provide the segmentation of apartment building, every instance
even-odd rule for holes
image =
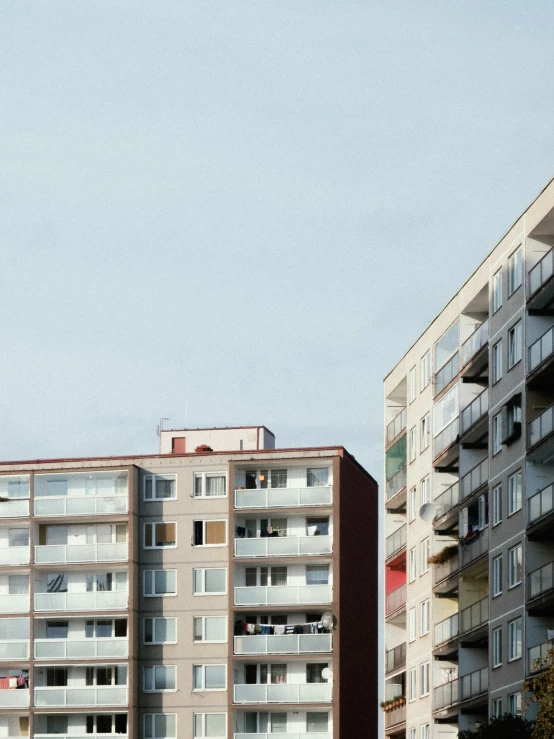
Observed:
[[[47,460],[0,463],[0,737],[83,739],[114,735],[146,739],[266,739],[276,732],[297,739],[376,736],[377,726],[377,490],[375,482],[343,447],[275,450],[275,437],[264,427],[161,431],[161,454],[135,457]]]
[[[444,738],[505,713],[519,714],[522,709],[521,682],[533,675],[554,628],[554,286],[554,185],[552,181],[512,227],[385,379],[385,627],[386,653],[384,683],[387,698],[401,696],[395,709],[389,703],[385,714],[386,736],[413,739]]]

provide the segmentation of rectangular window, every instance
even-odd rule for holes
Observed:
[[[227,572],[226,568],[193,569],[194,595],[205,594],[226,594],[227,590]]]
[[[420,687],[420,697],[423,697],[429,694],[430,686],[430,663],[426,662],[420,665],[420,678],[421,682]]]
[[[227,542],[227,531],[226,520],[203,520],[199,521],[194,521],[194,546],[224,546]]]
[[[415,366],[410,369],[409,374],[409,403],[411,403],[415,400],[417,392],[417,385],[416,368]]]
[[[520,617],[513,620],[508,623],[508,660],[511,661],[521,658],[522,654],[522,618]]]
[[[145,501],[165,500],[176,499],[177,495],[176,486],[176,475],[146,475],[143,480],[143,497]]]
[[[522,707],[521,692],[517,692],[508,695],[508,713],[514,716],[520,716],[522,712]]]
[[[409,739],[417,739],[417,733],[416,728],[410,728],[409,731]]]
[[[523,571],[523,552],[522,545],[521,543],[508,550],[508,556],[509,578],[508,587],[511,588],[521,584]]]
[[[520,321],[508,330],[508,369],[510,369],[522,359],[522,321]]]
[[[421,726],[420,739],[430,739],[430,724],[428,723]]]
[[[492,491],[492,525],[495,526],[501,522],[502,518],[502,485],[500,484],[494,487]]]
[[[409,609],[408,616],[409,621],[408,624],[408,641],[413,642],[416,638],[416,607]]]
[[[226,713],[205,713],[203,714],[194,714],[193,718],[194,732],[194,739],[222,739],[227,736]]]
[[[328,712],[306,712],[306,729],[307,733],[327,733],[329,729]],[[272,732],[275,733],[275,727],[272,725]],[[279,733],[287,733],[284,729]]]
[[[502,718],[502,698],[492,699],[492,718]]]
[[[492,596],[495,597],[502,593],[502,555],[498,555],[492,559]]]
[[[423,505],[430,501],[430,478],[431,477],[427,476],[422,479],[420,484],[421,486],[420,504]]]
[[[518,511],[522,508],[522,471],[520,470],[508,477],[508,514],[509,516]]]
[[[177,736],[176,731],[176,714],[145,714],[144,719],[144,735],[145,739],[173,739]]]
[[[502,665],[502,627],[498,627],[492,630],[492,667],[496,668]]]
[[[143,688],[144,692],[154,692],[171,691],[176,690],[176,666],[172,665],[157,665],[153,666],[144,666],[143,671]]]
[[[508,258],[508,296],[510,296],[522,285],[523,277],[523,252],[521,246]]]
[[[496,454],[500,452],[502,448],[502,413],[498,413],[493,417],[492,422],[492,455]]]
[[[329,585],[329,565],[313,565],[311,566],[306,566],[306,585]],[[285,575],[284,582],[280,581],[279,585],[287,584],[286,579],[286,573]],[[271,570],[280,569],[287,569],[285,568],[276,568],[272,567]]]
[[[435,437],[444,429],[452,423],[459,416],[459,387],[455,386],[449,391],[433,406],[434,428],[433,433]]]
[[[415,426],[410,429],[409,436],[409,461],[412,462],[416,459],[417,451],[417,431]]]
[[[420,543],[420,575],[425,573],[431,568],[428,561],[430,554],[430,541],[429,536]]]
[[[520,438],[522,429],[522,422],[521,393],[517,393],[502,407],[503,421],[502,420],[503,432],[503,444],[509,445],[519,438]]]
[[[502,305],[503,291],[503,287],[502,270],[500,269],[493,276],[492,304],[492,312],[494,313],[499,310]]]
[[[144,523],[144,549],[153,549],[171,547],[176,547],[176,522],[168,523],[164,522]]]
[[[220,665],[193,665],[193,690],[199,691],[226,690],[226,664]]]
[[[158,618],[145,618],[143,621],[143,644],[152,644],[177,643],[177,618],[170,618],[160,617]]]
[[[458,328],[459,324],[457,319],[442,336],[435,345],[435,372],[437,372],[451,357],[458,349]]]
[[[417,510],[417,489],[415,486],[409,490],[409,522],[415,521]]]
[[[329,472],[328,468],[307,468],[307,487],[315,487],[328,486],[329,482]]]
[[[223,616],[202,616],[193,618],[194,638],[194,642],[212,642],[225,643],[227,640],[227,619]]]
[[[500,340],[494,344],[492,348],[492,384],[497,383],[502,377],[502,371],[503,366],[502,359],[502,340]]]
[[[171,596],[176,595],[176,570],[144,570],[144,597],[163,596]]]
[[[416,700],[417,696],[417,668],[410,668],[409,675],[409,701],[412,702]]]
[[[430,423],[431,421],[430,414],[428,414],[421,419],[421,427],[420,440],[421,444],[420,451],[422,452],[429,447],[430,441],[431,430],[430,429]]]
[[[429,633],[429,625],[430,607],[430,603],[429,598],[421,603],[420,607],[421,611],[421,616],[420,620],[421,630],[420,635],[423,636]]]
[[[417,574],[416,569],[416,564],[417,558],[416,547],[410,549],[409,554],[409,582],[413,582],[416,578]]]
[[[423,390],[430,384],[431,378],[431,354],[429,350],[421,359],[421,364],[420,389]]]
[[[226,497],[227,491],[226,476],[224,472],[203,472],[194,474],[194,497]]]

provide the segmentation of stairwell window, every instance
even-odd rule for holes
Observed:
[[[227,639],[227,620],[225,616],[201,616],[193,618],[194,642],[226,643]]]
[[[176,714],[145,714],[144,719],[144,735],[145,739],[173,739],[177,736],[176,731]]]
[[[226,520],[201,520],[193,522],[193,542],[195,546],[225,546],[227,543],[227,529]]]
[[[522,359],[522,321],[520,321],[508,330],[508,369],[510,369]]]
[[[176,523],[172,522],[168,523],[164,522],[144,523],[144,549],[150,549],[171,548],[176,547]]]
[[[226,497],[227,491],[226,476],[224,472],[203,472],[194,474],[194,497]]]
[[[176,691],[176,665],[154,665],[152,666],[144,666],[143,671],[143,688],[144,692],[153,692]]]
[[[523,251],[521,246],[508,258],[508,295],[510,296],[522,285],[523,277]]]
[[[227,713],[205,713],[201,714],[197,713],[193,715],[194,735],[194,739],[214,739],[225,738],[227,735]]]
[[[227,572],[226,568],[202,568],[193,570],[194,595],[203,595],[226,594],[227,590]]]
[[[146,475],[143,481],[143,496],[145,501],[168,500],[177,498],[176,483],[176,479],[175,475]]]
[[[193,665],[193,691],[217,691],[226,689],[226,664],[218,665]]]

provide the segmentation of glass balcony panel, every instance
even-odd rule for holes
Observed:
[[[126,658],[128,654],[128,638],[113,638],[106,638],[77,640],[63,639],[57,640],[53,639],[35,640],[35,659],[83,659]]]
[[[540,441],[552,432],[554,424],[554,405],[551,406],[535,419],[529,423],[528,427],[529,445],[532,446]]]
[[[402,431],[406,429],[407,421],[407,413],[405,408],[387,425],[387,444],[397,437]]]
[[[450,446],[457,441],[459,433],[459,417],[457,417],[433,439],[433,457],[436,458],[446,450]]]
[[[0,690],[0,708],[28,708],[30,704],[30,691],[27,689],[9,689],[7,690]]]
[[[461,432],[463,433],[473,426],[476,422],[488,412],[488,390],[485,390],[478,395],[471,403],[462,410],[461,415]]]
[[[554,562],[550,562],[542,567],[528,574],[528,579],[529,597],[533,598],[546,592],[554,588]]]
[[[437,584],[459,570],[459,554],[457,554],[444,563],[433,565],[433,585]]]
[[[407,526],[404,524],[386,539],[386,556],[389,557],[398,551],[404,546],[406,545],[406,538]]]
[[[6,518],[25,517],[29,516],[29,512],[30,508],[28,499],[14,499],[0,502],[0,518]]]
[[[125,591],[99,592],[88,593],[35,593],[35,610],[40,611],[75,611],[98,610],[102,609],[111,610],[122,610],[127,608],[128,604],[128,593]]]
[[[126,494],[121,496],[91,497],[35,498],[34,507],[35,515],[40,516],[69,516],[107,514],[128,513],[128,499]]]
[[[30,598],[29,594],[3,594],[0,598],[0,614],[15,613],[25,613],[30,611]]]
[[[286,537],[270,537],[235,539],[235,556],[240,557],[294,556],[330,553],[332,549],[330,536],[311,536],[301,537],[290,536]]]
[[[330,585],[304,585],[306,586],[239,587],[235,588],[235,605],[268,605],[303,604],[330,603],[332,599],[332,590]]]
[[[438,710],[458,703],[459,697],[458,693],[459,691],[459,682],[457,679],[439,686],[434,689],[433,702],[433,710]]]
[[[489,334],[488,327],[488,319],[486,319],[462,345],[462,365],[465,365],[488,341]]]
[[[532,496],[528,501],[529,517],[529,523],[532,523],[551,512],[554,507],[554,497],[553,493],[554,489],[554,485],[550,485]]]
[[[407,472],[407,467],[403,467],[392,477],[386,481],[386,489],[387,501],[406,486]]]
[[[551,664],[552,658],[552,653],[553,645],[551,641],[548,641],[528,649],[528,674],[532,674],[541,671]]]
[[[464,567],[485,554],[488,550],[489,542],[489,536],[488,527],[478,533],[475,537],[466,543],[463,543],[460,548],[461,558],[461,567]]]
[[[282,684],[260,684],[234,685],[234,703],[297,703],[330,702],[332,697],[332,684],[326,683],[305,683],[299,684],[286,683]]]
[[[482,626],[488,622],[489,614],[489,601],[488,597],[486,597],[476,603],[464,609],[460,613],[460,633],[463,634],[473,630]]]
[[[287,731],[281,735],[286,739],[332,739],[332,735],[329,733],[316,732],[318,733],[303,733],[289,732]],[[233,739],[275,739],[275,733],[233,733]],[[41,736],[39,739],[43,739]],[[75,739],[72,736],[71,739]]]
[[[387,615],[397,610],[406,604],[407,591],[406,590],[406,585],[405,583],[399,587],[391,592],[386,596],[386,613]]]
[[[439,519],[449,511],[459,504],[459,482],[457,482],[448,488],[439,496],[434,501],[436,509],[435,519]]]
[[[392,649],[387,651],[385,657],[385,668],[387,673],[405,666],[406,662],[406,642]]]
[[[461,496],[463,500],[477,490],[488,481],[489,467],[488,459],[486,459],[477,465],[461,478]]]
[[[91,562],[124,561],[128,559],[128,548],[126,543],[100,543],[98,544],[66,545],[44,545],[35,547],[35,560],[37,564],[46,563],[70,563]]]
[[[328,486],[315,486],[317,487],[294,488],[254,489],[235,490],[235,508],[241,509],[250,508],[295,507],[329,505],[332,501],[332,488]]]
[[[551,250],[529,271],[529,295],[532,295],[551,278],[554,272],[554,250]]]
[[[459,632],[458,625],[458,615],[457,613],[435,625],[434,644],[436,647],[457,637]]]
[[[27,565],[30,561],[30,547],[26,546],[14,546],[8,547],[0,548],[0,565]]]
[[[17,660],[24,660],[29,658],[30,641],[27,639],[22,640],[0,641],[0,661]]]
[[[459,374],[459,354],[457,351],[450,360],[440,369],[439,369],[435,375],[435,379],[434,396],[436,396]]]
[[[115,686],[101,686],[87,687],[36,687],[34,693],[35,707],[77,707],[124,706],[128,705],[127,687]]]
[[[312,653],[327,653],[332,651],[332,634],[291,634],[289,635],[263,635],[241,636],[234,637],[234,654],[289,654]]]

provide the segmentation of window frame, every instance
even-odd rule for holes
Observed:
[[[503,569],[502,554],[493,557],[491,568],[492,572],[491,585],[491,592],[493,598],[500,596],[503,591]]]
[[[521,616],[514,618],[508,622],[508,662],[510,663],[522,658],[523,652],[523,620]],[[519,632],[519,642],[517,638]]]
[[[176,665],[160,664],[148,664],[143,666],[142,692],[146,694],[177,692],[178,686],[178,680],[177,682],[178,673]],[[145,687],[146,683],[146,672],[149,668],[153,670],[153,677],[152,684],[155,685],[156,681],[156,670],[160,668],[166,669],[173,668],[174,672],[174,680],[175,688],[156,688],[148,689]]]
[[[227,690],[227,665],[224,663],[218,663],[212,664],[210,663],[192,664],[192,672],[193,676],[192,681],[192,689],[193,693],[204,692],[223,692]],[[224,685],[225,686],[216,688],[206,688],[206,668],[211,667],[218,667],[223,669]],[[202,679],[202,687],[195,687],[196,671],[199,668]]]
[[[430,663],[431,662],[427,661],[420,664],[420,698],[424,698],[430,694]]]
[[[409,671],[408,694],[408,702],[412,703],[417,700],[417,667],[412,667]]]
[[[193,644],[223,644],[228,643],[228,620],[226,615],[221,615],[210,614],[206,615],[193,615],[193,629],[192,640]],[[211,618],[223,619],[225,623],[224,628],[225,638],[222,640],[213,640],[205,638],[206,630],[206,620]],[[202,624],[202,639],[196,639],[196,620],[200,620]]]
[[[156,597],[176,597],[178,592],[177,581],[177,569],[168,569],[162,568],[152,569],[148,568],[143,570],[143,597],[147,598]],[[148,572],[152,573],[161,572],[171,572],[175,573],[175,593],[159,593],[155,592],[149,593],[146,592],[146,577]],[[153,573],[152,580],[152,584],[155,589],[155,576]]]
[[[491,635],[491,668],[494,669],[501,667],[503,662],[502,646],[502,625],[493,629]]]
[[[425,477],[420,480],[420,506],[430,502],[431,498],[430,497],[430,475],[426,475]]]
[[[508,591],[522,584],[523,578],[523,543],[519,541],[519,543],[508,549]],[[518,570],[519,572],[519,579],[512,579],[518,577]],[[521,562],[517,562],[520,558]]]
[[[413,643],[417,638],[417,609],[414,605],[414,607],[410,608],[408,612],[408,643]]]
[[[208,711],[204,712],[193,712],[192,718],[193,722],[192,733],[192,739],[220,739],[220,737],[214,738],[206,735],[206,724],[205,717],[209,715],[221,715],[225,717],[225,727],[224,734],[221,735],[221,739],[226,739],[228,732],[228,721],[227,712],[223,711]],[[202,717],[202,734],[196,734],[196,716]]]
[[[409,524],[416,520],[417,514],[417,486],[413,486],[409,491],[408,508]]]
[[[414,547],[409,550],[408,559],[408,582],[410,583],[414,582],[417,578],[417,547]]]
[[[429,412],[420,419],[420,453],[424,452],[430,446],[431,438],[431,413]]]
[[[221,500],[227,498],[229,494],[228,476],[226,471],[213,471],[205,471],[193,472],[193,493],[192,498],[197,499],[206,500],[217,499]],[[206,488],[207,490],[206,482],[209,477],[222,477],[225,481],[225,491],[223,495],[206,495]],[[201,495],[196,495],[197,484],[197,480],[201,480]]]
[[[523,285],[523,245],[519,243],[519,245],[508,258],[508,299]]]
[[[492,369],[491,374],[491,384],[494,385],[498,383],[502,379],[503,373],[503,340],[500,339],[491,346],[491,365]]]
[[[520,468],[508,476],[507,484],[508,486],[508,518],[521,510],[522,510],[523,496],[523,488],[522,469]],[[516,507],[512,507],[514,502]]]
[[[492,502],[492,514],[491,519],[492,527],[499,525],[502,521],[502,482],[493,487],[491,494]]]
[[[416,399],[417,395],[417,366],[415,365],[409,370],[408,377],[408,402],[409,404],[413,403]]]
[[[420,636],[427,636],[430,632],[430,599],[426,599],[420,603]]]
[[[427,537],[420,541],[420,575],[427,573],[430,569],[430,565],[428,561],[430,554],[430,537]]]
[[[143,502],[166,502],[176,500],[178,499],[177,479],[177,475],[172,473],[164,474],[157,474],[151,473],[143,476],[142,483],[142,498]],[[165,481],[170,479],[175,484],[173,485],[174,495],[170,497],[157,498],[155,494],[157,479]],[[151,485],[152,497],[146,497],[146,483],[148,479],[153,484]]]
[[[513,716],[520,715],[522,714],[522,696],[521,691],[517,691],[508,695],[508,709],[507,713]],[[515,711],[513,709],[515,705]]]
[[[409,464],[415,461],[417,457],[417,426],[413,426],[409,431],[408,442],[408,450]]]
[[[492,440],[491,446],[492,456],[499,454],[502,450],[502,412],[499,412],[492,417],[492,426],[491,430]]]
[[[144,616],[142,620],[142,644],[145,646],[151,646],[167,644],[175,644],[178,642],[177,635],[178,632],[177,617],[159,616]],[[155,621],[175,621],[175,639],[173,640],[155,641]],[[152,629],[153,641],[146,641],[146,630],[145,625],[146,621],[152,621]]]
[[[174,549],[178,547],[178,527],[176,521],[153,521],[151,522],[143,522],[143,550],[151,550]],[[164,545],[155,545],[156,537],[155,530],[158,525],[165,526],[169,524],[174,526],[175,536],[175,543]],[[146,535],[147,527],[152,527],[151,539],[153,544],[149,546],[146,543]]]
[[[492,314],[494,314],[502,307],[503,303],[503,279],[502,268],[500,268],[493,274],[492,283]]]
[[[207,596],[228,595],[228,576],[227,567],[200,567],[198,568],[193,568],[192,584],[193,592],[193,596]],[[223,570],[225,574],[225,591],[205,591],[206,581],[206,572],[211,570]],[[196,572],[202,572],[202,577],[203,591],[195,591]]]
[[[431,381],[432,372],[431,363],[431,350],[429,350],[421,357],[420,364],[420,392],[430,385]]]
[[[520,319],[508,329],[508,347],[507,366],[508,372],[516,366],[523,358],[523,321]]]
[[[143,735],[145,739],[177,739],[178,731],[177,713],[156,712],[158,713],[147,713],[143,715]],[[173,736],[169,737],[156,737],[155,720],[155,716],[174,716],[175,724],[175,732]],[[147,717],[152,717],[152,725],[154,733],[152,734],[148,734],[146,729],[146,725]]]
[[[496,698],[492,700],[492,711],[491,718],[502,718],[502,698]]]
[[[196,547],[212,548],[221,547],[227,547],[229,539],[228,530],[228,519],[193,519],[193,546]],[[202,523],[202,537],[205,542],[206,536],[206,524],[211,523],[225,523],[225,542],[223,543],[208,544],[204,543],[197,544],[195,540],[195,523]]]

